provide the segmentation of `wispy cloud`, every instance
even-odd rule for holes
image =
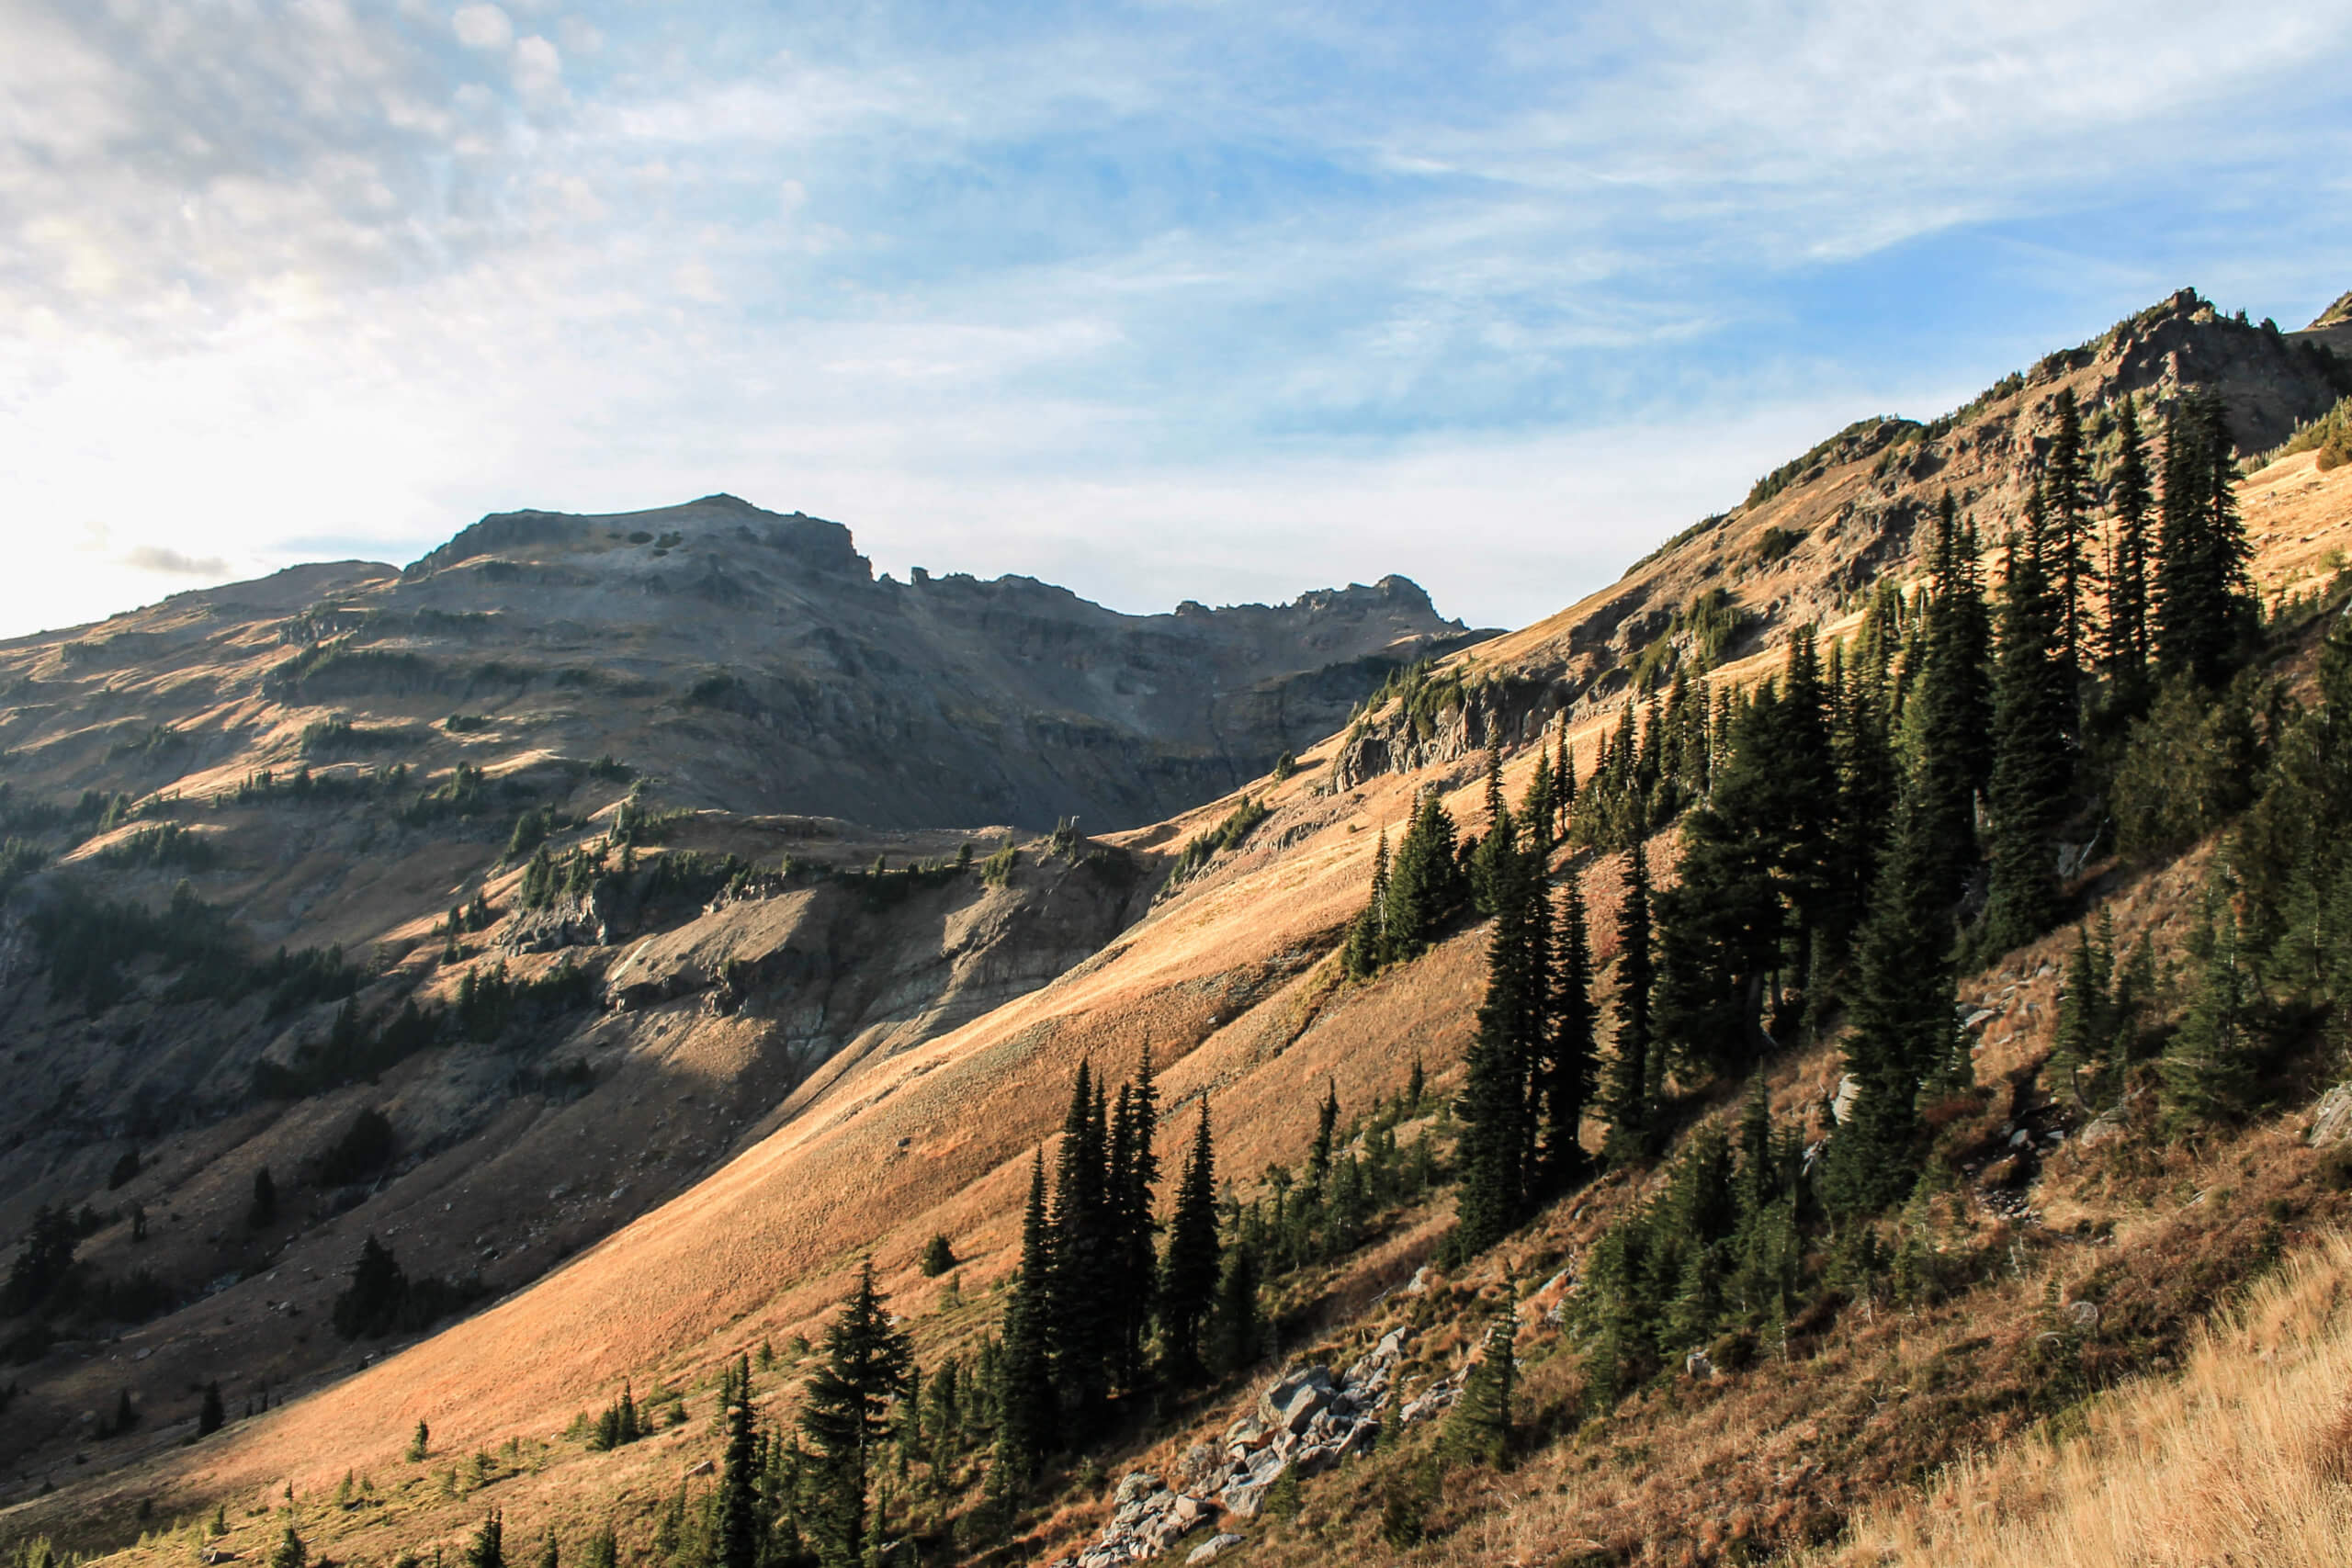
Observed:
[[[1965,392],[2186,280],[2285,319],[2335,296],[2350,222],[2320,191],[2352,143],[2338,86],[2352,47],[2352,5],[2251,4],[2222,28],[2181,1],[1957,6],[1902,16],[1847,0],[1657,7],[1195,6],[774,7],[304,0],[193,11],[174,0],[0,0],[0,306],[17,329],[0,357],[0,513],[44,526],[74,595],[0,586],[0,633],[152,593],[154,573],[66,544],[88,527],[179,540],[177,559],[226,573],[288,558],[302,537],[368,537],[414,554],[482,509],[645,505],[721,489],[844,517],[883,562],[1035,572],[1131,606],[1274,593],[1395,569],[1424,578],[1449,608],[1488,622],[1539,615],[1845,417]]]

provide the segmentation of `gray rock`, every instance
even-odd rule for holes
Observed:
[[[1243,1519],[1254,1518],[1261,1506],[1266,1493],[1272,1483],[1272,1477],[1262,1480],[1238,1480],[1227,1486],[1220,1495],[1220,1505],[1228,1515]]]
[[[1119,1483],[1113,1497],[1114,1505],[1125,1505],[1164,1489],[1160,1478],[1150,1472],[1136,1472],[1125,1475]]]
[[[1841,1076],[1831,1100],[1831,1111],[1834,1121],[1841,1125],[1849,1119],[1860,1090],[1860,1082],[1855,1075],[1849,1073]]]
[[[1686,1357],[1686,1373],[1693,1378],[1712,1379],[1715,1372],[1710,1357],[1705,1351],[1693,1349]]]
[[[1198,1568],[1215,1562],[1221,1554],[1242,1542],[1244,1537],[1231,1532],[1221,1532],[1193,1551],[1186,1559],[1187,1568]]]
[[[1295,1433],[1303,1432],[1315,1416],[1329,1404],[1336,1393],[1327,1368],[1313,1365],[1289,1373],[1271,1386],[1261,1397],[1258,1414],[1272,1428]]]
[[[1317,1475],[1335,1467],[1338,1462],[1336,1445],[1317,1443],[1303,1446],[1293,1459],[1292,1466],[1303,1480]]]
[[[2315,1108],[2308,1140],[2311,1146],[2324,1148],[2352,1141],[2352,1082],[2333,1087],[2323,1096]]]
[[[1356,1423],[1342,1438],[1335,1450],[1335,1458],[1341,1461],[1372,1450],[1376,1444],[1382,1427],[1377,1420],[1368,1418]]]
[[[2096,1302],[2079,1300],[2069,1303],[2069,1316],[2076,1326],[2086,1331],[2096,1331],[2101,1318],[2101,1309]]]

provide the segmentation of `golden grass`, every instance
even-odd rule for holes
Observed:
[[[1948,1471],[1930,1490],[1862,1514],[1839,1547],[1814,1560],[1826,1565],[1969,1564],[1990,1568],[2331,1568],[2352,1562],[2352,1236],[2338,1232],[2298,1255],[2200,1333],[2182,1377],[2137,1380],[2092,1403],[2081,1431],[2063,1438],[2041,1431]]]

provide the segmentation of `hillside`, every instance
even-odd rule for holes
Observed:
[[[516,1541],[548,1524],[578,1544],[608,1517],[639,1558],[711,1434],[698,1420],[612,1454],[584,1453],[557,1436],[624,1383],[702,1394],[730,1357],[786,1346],[785,1371],[759,1357],[762,1409],[790,1408],[794,1337],[814,1338],[867,1253],[927,1362],[974,1348],[1015,1264],[1030,1153],[1052,1135],[1079,1063],[1124,1077],[1148,1046],[1159,1069],[1163,1154],[1207,1097],[1223,1173],[1253,1193],[1266,1167],[1303,1158],[1327,1085],[1351,1121],[1398,1100],[1418,1061],[1433,1091],[1392,1130],[1455,1135],[1449,1112],[1486,983],[1487,928],[1473,919],[1366,982],[1342,978],[1338,951],[1370,883],[1374,845],[1433,784],[1459,823],[1483,822],[1482,752],[1499,742],[1509,797],[1521,799],[1557,739],[1588,764],[1627,699],[1684,669],[1728,692],[1778,672],[1794,626],[1857,634],[1878,588],[1919,574],[1920,522],[1946,485],[1990,538],[2014,523],[2057,389],[2098,412],[2128,390],[2165,404],[2190,387],[2220,391],[2240,449],[2267,450],[2343,394],[2343,367],[2295,337],[2240,325],[2182,296],[1930,426],[1871,421],[1770,476],[1745,505],[1687,534],[1567,612],[1399,682],[1299,756],[1297,771],[1143,829],[1029,848],[1020,869],[1041,912],[1100,884],[1091,950],[1022,992],[865,1035],[790,1088],[723,1168],[507,1299],[324,1389],[187,1449],[214,1307],[155,1320],[75,1366],[42,1365],[24,1407],[57,1420],[135,1381],[146,1424],[92,1457],[110,1471],[0,1514],[0,1531],[110,1542],[233,1499],[232,1551],[266,1551],[285,1486],[315,1548],[349,1562],[456,1546],[494,1502]],[[2069,1389],[2181,1352],[2203,1311],[2280,1250],[2351,1218],[2324,1163],[2282,1119],[2214,1147],[2168,1148],[2143,1129],[2109,1156],[2065,1146],[2037,1095],[2070,933],[2058,932],[1961,976],[1960,991],[1985,1042],[1948,1147],[1975,1164],[1937,1244],[1984,1270],[1900,1311],[1830,1290],[1752,1364],[1659,1375],[1600,1416],[1561,1302],[1609,1228],[1670,1185],[1666,1164],[1604,1176],[1485,1256],[1431,1272],[1452,1198],[1402,1200],[1363,1248],[1277,1281],[1283,1345],[1341,1361],[1393,1326],[1415,1331],[1414,1378],[1457,1370],[1483,1301],[1517,1306],[1529,1445],[1510,1471],[1455,1470],[1419,1492],[1427,1446],[1408,1438],[1310,1487],[1305,1510],[1249,1524],[1248,1560],[1755,1561],[1833,1536],[1853,1512],[1974,1445],[2013,1438],[2071,1401],[2033,1350],[2058,1304],[2097,1298],[2120,1334]],[[790,1036],[802,976],[711,962],[809,891],[763,883],[650,944],[571,939],[616,1010],[593,1025],[693,1075],[703,1062]],[[2352,471],[2300,452],[2242,479],[2235,491],[2265,598],[2323,587],[2352,539]],[[2181,955],[2208,847],[2081,864],[2068,897]],[[434,1247],[433,1188],[398,1176],[277,1269],[316,1323],[365,1231]],[[1172,1473],[1188,1446],[1240,1414],[1278,1358],[1110,1436],[1100,1461]],[[1841,1069],[1833,1038],[1813,1037],[1770,1063],[1774,1113],[1816,1142],[1829,1134]],[[1101,1471],[1047,1494],[1000,1556],[1075,1551],[1103,1520]],[[1600,965],[1615,958],[1619,856],[1569,842],[1544,867],[1585,889]],[[442,1457],[484,1452],[490,1497],[401,1455],[420,1418]],[[1152,895],[1170,856],[1227,823],[1246,797],[1270,815],[1183,860],[1199,872]],[[2282,677],[2307,681],[2316,623],[2282,620],[2274,659]],[[605,1129],[539,1100],[549,1150],[594,1144]],[[1736,1087],[1698,1084],[1680,1111],[1685,1129],[1730,1118]],[[556,950],[565,933],[509,912],[490,940]],[[956,1283],[922,1278],[917,1255],[934,1233],[954,1242]],[[380,1502],[325,1502],[350,1472],[372,1476]],[[731,987],[647,983],[699,964]],[[942,878],[950,901],[1015,897]],[[1667,880],[1674,835],[1649,846]],[[946,836],[899,852],[943,857]],[[654,1103],[639,1088],[605,1107]]]

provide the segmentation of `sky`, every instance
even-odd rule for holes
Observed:
[[[389,0],[0,0],[0,637],[59,626],[306,559],[412,559],[488,511],[629,511],[721,491],[847,523],[878,570],[1033,574],[1128,612],[1261,600],[1402,572],[1472,625],[1521,626],[1574,601],[1688,522],[1736,503],[1755,477],[1860,416],[1934,413],[2183,286],[2294,328],[2352,286],[2352,0],[1896,5],[1805,0],[1611,5],[1154,0],[1139,4]]]

